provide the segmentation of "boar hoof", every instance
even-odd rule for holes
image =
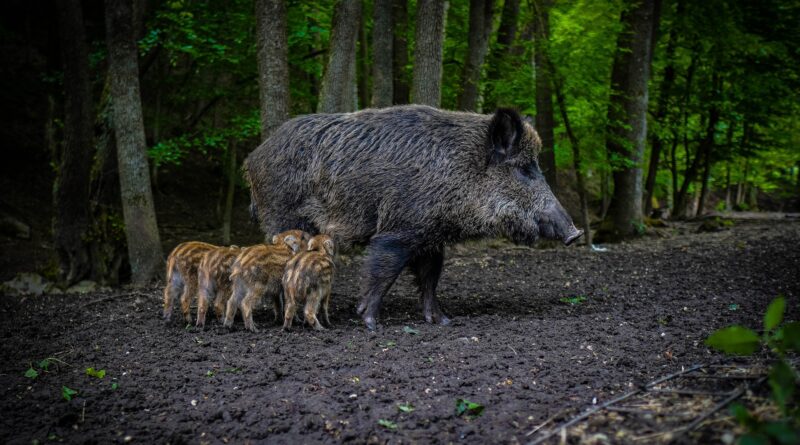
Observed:
[[[444,314],[442,311],[437,312],[431,312],[425,314],[425,318],[428,323],[434,324],[438,324],[443,326],[447,326],[451,324],[451,319]]]
[[[364,316],[363,319],[366,326],[369,331],[375,331],[377,328],[377,322],[375,318],[370,316]]]

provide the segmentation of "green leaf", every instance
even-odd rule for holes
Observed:
[[[104,369],[99,370],[95,370],[95,369],[91,367],[86,369],[86,373],[88,376],[95,377],[101,379],[105,378],[106,372]]]
[[[216,373],[212,370],[208,370],[205,375],[207,377],[213,377],[215,374]]]
[[[415,408],[412,404],[408,403],[409,404],[401,404],[397,405],[399,411],[406,413],[414,412]]]
[[[779,296],[770,303],[764,316],[764,331],[770,331],[777,327],[782,322],[785,310],[785,299],[783,296]]]
[[[795,429],[788,422],[782,421],[777,421],[775,422],[767,422],[763,429],[766,434],[777,441],[777,443],[788,445],[792,445],[800,443],[800,437]]]
[[[793,322],[785,324],[782,331],[783,337],[783,345],[786,350],[792,350],[800,352],[800,322]]]
[[[482,414],[484,410],[484,406],[480,404],[464,399],[456,399],[456,415],[461,416],[465,414],[470,418],[478,417]]]
[[[582,303],[587,300],[587,297],[583,296],[584,295],[580,295],[578,296],[568,297],[564,297],[559,299],[560,302],[574,306],[574,305],[578,305]]]
[[[744,435],[739,438],[738,445],[770,445],[770,441],[768,437],[762,434],[756,433],[749,433]]]
[[[45,371],[47,371],[49,366],[51,363],[52,362],[48,359],[44,359],[40,361],[39,361],[37,365],[39,368]]]
[[[747,426],[751,424],[753,420],[752,416],[746,408],[740,403],[733,403],[729,409],[731,413],[742,426]]]
[[[419,333],[419,331],[408,326],[404,326],[403,329],[404,332],[411,335],[418,335]]]
[[[379,425],[391,430],[396,430],[397,428],[397,424],[389,420],[385,419],[379,419],[378,422]]]
[[[39,374],[36,370],[31,367],[24,373],[24,376],[28,378],[33,379],[37,378],[39,375]]]
[[[78,391],[76,390],[71,389],[66,386],[62,386],[62,396],[65,400],[70,401],[72,400],[72,397],[78,394]]]
[[[760,339],[758,335],[750,329],[740,326],[730,326],[715,331],[705,342],[708,346],[721,351],[727,354],[738,355],[750,355],[758,349],[760,343]]]
[[[113,390],[117,390],[119,386],[117,382],[113,382],[111,385],[111,389]]]
[[[774,400],[778,405],[783,413],[786,414],[786,403],[792,396],[795,390],[795,383],[796,377],[792,368],[784,360],[780,360],[774,364],[770,372],[768,381],[772,391],[772,396]]]

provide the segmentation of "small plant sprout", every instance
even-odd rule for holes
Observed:
[[[397,424],[389,420],[385,419],[379,419],[378,422],[379,425],[390,430],[397,430]]]
[[[30,367],[24,374],[25,377],[31,379],[36,379],[39,375],[39,373],[32,367]]]
[[[465,415],[469,419],[475,418],[479,416],[483,413],[485,407],[478,403],[472,402],[468,400],[460,398],[456,400],[456,405],[455,412],[456,416],[461,416]]]
[[[104,369],[98,370],[96,370],[92,367],[88,367],[85,372],[88,376],[95,377],[101,379],[105,378],[106,372]]]
[[[206,377],[213,377],[215,375],[215,371],[211,370],[208,370],[205,374]]]
[[[377,345],[382,349],[387,350],[395,346],[396,346],[396,342],[392,340],[388,340],[388,341],[380,343]]]
[[[581,295],[576,295],[578,296],[566,297],[560,298],[559,301],[561,302],[572,306],[579,305],[588,299],[586,298],[588,297]]]
[[[118,383],[116,382],[112,382],[111,386],[111,390],[114,391],[118,389],[119,387]]]
[[[67,401],[71,401],[73,397],[74,396],[78,394],[78,391],[70,388],[66,386],[62,386],[62,397]]]
[[[399,411],[405,413],[409,413],[414,412],[415,408],[412,404],[408,403],[404,404],[398,404],[397,407]]]

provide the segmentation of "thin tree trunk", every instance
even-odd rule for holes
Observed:
[[[710,173],[712,165],[711,158],[711,154],[712,150],[706,150],[704,157],[704,169],[701,182],[701,189],[698,202],[697,209],[695,215],[697,217],[701,216],[704,212],[705,203],[707,198],[709,183]]]
[[[372,86],[372,99],[371,106],[377,108],[388,107],[392,105],[393,97],[393,35],[392,10],[393,0],[375,0],[373,15],[373,37],[372,41],[373,57]]]
[[[360,0],[340,0],[335,7],[333,17],[329,56],[321,87],[318,111],[324,113],[350,112],[355,110],[354,98],[357,90],[356,85],[357,80],[355,74],[357,41],[362,5]]]
[[[608,111],[608,123],[606,145],[611,156],[624,161],[613,166],[614,190],[607,217],[612,226],[611,233],[612,237],[629,237],[639,233],[642,222],[642,170],[641,165],[647,132],[648,83],[650,70],[650,59],[651,39],[653,35],[655,2],[651,0],[643,0],[630,5],[622,14],[623,31],[619,35],[612,73],[612,94]]]
[[[579,196],[581,212],[581,224],[584,229],[584,235],[587,247],[591,248],[592,244],[592,233],[590,225],[590,220],[588,204],[588,198],[585,183],[579,141],[572,129],[571,123],[568,115],[564,97],[561,79],[551,62],[547,64],[553,78],[553,86],[563,123],[572,148],[573,156],[573,164],[576,176],[577,190]]]
[[[358,87],[359,105],[355,109],[366,108],[370,107],[369,71],[368,64],[368,54],[369,50],[367,38],[367,19],[366,14],[361,14],[361,18],[359,28],[359,39],[358,48],[359,52],[358,63]]]
[[[602,199],[601,208],[601,214],[600,219],[603,220],[606,218],[611,198],[610,193],[610,188],[609,184],[610,180],[610,175],[608,171],[603,170],[601,174],[601,195]]]
[[[441,102],[442,63],[443,53],[445,9],[445,0],[418,0],[417,5],[417,22],[415,36],[414,61],[414,68],[411,97],[413,103],[439,107]]]
[[[392,5],[393,32],[392,53],[393,62],[392,67],[393,91],[393,104],[399,105],[409,103],[410,88],[408,72],[406,68],[409,62],[408,49],[408,0],[393,0]]]
[[[60,277],[67,285],[77,282],[89,274],[91,267],[86,237],[89,225],[89,195],[91,150],[93,137],[92,118],[93,109],[89,70],[88,48],[85,37],[83,17],[80,0],[65,0],[56,2],[63,59],[65,100],[64,142],[54,186],[54,207],[53,236],[60,263]]]
[[[725,211],[730,212],[732,208],[731,193],[730,170],[730,164],[729,160],[726,164],[726,184],[725,207]]]
[[[678,191],[678,182],[677,149],[679,141],[679,136],[676,128],[673,132],[673,138],[670,153],[670,167],[672,183],[670,197],[671,195],[670,206],[671,212],[674,212],[675,207],[674,207]]]
[[[669,101],[676,76],[675,65],[675,54],[677,46],[677,35],[674,24],[666,38],[668,39],[665,57],[667,62],[664,72],[664,77],[660,87],[656,113],[653,120],[663,126],[668,109]],[[653,208],[653,196],[661,153],[663,145],[662,137],[655,132],[651,132],[651,152],[648,169],[648,173],[645,182],[644,215],[651,215]],[[677,6],[676,18],[682,17],[684,9],[685,1],[679,0]],[[652,45],[656,43],[654,38]],[[654,49],[651,45],[651,50]]]
[[[488,46],[489,34],[491,30],[493,0],[470,0],[469,15],[468,46],[468,51],[461,75],[461,91],[458,97],[458,109],[466,111],[477,111],[479,99],[479,86],[482,67]]]
[[[484,93],[484,105],[495,107],[500,106],[499,99],[495,96],[492,84],[501,78],[505,64],[505,60],[509,53],[516,36],[517,27],[520,5],[520,0],[504,0],[500,23],[497,33],[496,43],[490,52],[487,70],[487,81]]]
[[[226,195],[223,214],[222,239],[224,245],[229,245],[231,241],[232,212],[235,193],[235,186],[237,174],[237,145],[235,140],[230,140],[228,146],[228,154],[227,185]]]
[[[109,60],[109,74],[111,81],[112,113],[116,140],[125,230],[134,286],[145,286],[162,270],[163,258],[153,201],[146,150],[143,120],[139,87],[137,49],[133,28],[131,4],[124,0],[106,0],[106,31]]]
[[[550,3],[546,0],[537,0],[533,2],[535,9],[533,31],[534,29],[534,55],[536,98],[536,129],[541,139],[542,146],[539,161],[545,177],[553,192],[557,192],[558,188],[554,147],[554,121],[550,72],[547,52],[549,37],[549,13]]]
[[[261,121],[261,134],[262,140],[266,139],[270,134],[289,118],[290,108],[290,98],[286,9],[285,0],[255,0],[255,11],[257,27],[257,54],[259,77],[260,107]]]

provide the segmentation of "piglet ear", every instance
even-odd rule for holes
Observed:
[[[274,235],[272,238],[271,243],[274,244],[278,244],[280,240],[278,235]]]
[[[312,251],[316,250],[317,246],[316,247],[317,241],[315,238],[311,238],[307,245],[307,251]]]
[[[487,138],[489,163],[499,163],[514,157],[520,150],[519,143],[524,130],[523,122],[518,112],[512,109],[504,108],[500,108],[495,113],[490,123]]]
[[[326,239],[323,243],[324,248],[326,251],[328,255],[333,256],[335,251],[335,247],[334,242],[332,239]]]

